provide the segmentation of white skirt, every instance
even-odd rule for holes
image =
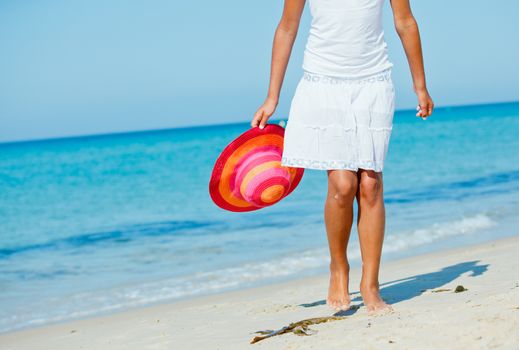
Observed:
[[[286,166],[325,170],[330,169],[347,169],[356,171],[360,168],[382,172],[392,129],[395,106],[395,91],[391,76],[391,68],[366,78],[354,79],[325,76],[304,71],[294,94],[285,128],[284,143],[281,165]]]

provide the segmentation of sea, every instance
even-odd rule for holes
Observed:
[[[327,171],[307,169],[298,187],[289,195],[275,205],[251,212],[230,212],[217,207],[209,197],[208,184],[214,163],[220,152],[230,141],[250,127],[249,121],[235,124],[215,125],[142,132],[7,143],[0,144],[0,332],[4,332],[228,291],[325,273],[329,262],[323,212],[327,188]],[[397,111],[383,176],[387,219],[383,255],[385,261],[517,235],[519,220],[519,102],[437,108],[433,116],[424,121],[411,110]],[[361,262],[355,222],[347,252],[352,266],[359,266]],[[285,121],[272,117],[270,123]]]

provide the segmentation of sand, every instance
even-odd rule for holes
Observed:
[[[0,335],[0,349],[51,349],[55,350],[90,349],[321,349],[519,349],[519,236],[486,243],[382,263],[381,272],[382,297],[393,305],[394,313],[376,317],[368,316],[358,294],[359,268],[351,271],[351,287],[353,304],[361,307],[339,314],[343,319],[311,326],[317,333],[307,336],[300,336],[290,333],[266,339],[254,344],[249,343],[257,330],[276,329],[306,318],[330,316],[334,314],[324,303],[328,284],[328,275],[289,281],[283,283],[247,289],[173,303],[126,311],[112,315],[68,322]],[[461,292],[453,292],[459,284],[468,290]]]

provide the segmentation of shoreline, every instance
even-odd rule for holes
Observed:
[[[248,344],[258,329],[277,329],[305,318],[331,316],[334,312],[325,305],[328,274],[301,278],[203,296],[195,296],[189,299],[135,308],[114,313],[39,326],[0,334],[0,344],[3,349],[68,349],[72,348],[97,349],[135,349],[158,348],[191,348],[239,349],[254,346],[278,348],[310,348],[326,342],[329,348],[340,348],[352,343],[361,346],[360,339],[351,339],[348,333],[362,331],[367,335],[374,332],[379,336],[365,339],[367,348],[395,343],[413,348],[426,339],[431,339],[431,347],[459,345],[459,348],[470,347],[511,346],[519,343],[519,336],[514,334],[513,329],[519,327],[519,279],[515,273],[519,268],[516,252],[519,248],[519,235],[495,240],[383,262],[380,273],[381,294],[396,310],[393,314],[379,317],[368,317],[361,303],[358,291],[359,267],[352,268],[350,275],[350,292],[353,304],[361,307],[347,311],[345,320],[311,326],[319,333],[305,338],[289,334],[274,337],[252,345]],[[468,290],[462,293],[452,292],[457,285],[462,285]],[[447,291],[433,293],[437,289],[450,289]],[[442,339],[433,339],[440,331]]]
[[[324,265],[323,266],[313,267],[309,273],[285,275],[286,276],[278,276],[252,282],[248,285],[241,285],[220,290],[212,290],[208,292],[197,294],[187,294],[180,297],[171,298],[142,303],[141,305],[135,304],[100,311],[98,310],[92,311],[82,310],[82,315],[71,316],[64,318],[48,319],[43,322],[38,322],[31,325],[15,326],[10,329],[5,330],[0,330],[0,336],[6,334],[66,323],[88,319],[104,317],[120,313],[136,311],[143,309],[164,305],[175,304],[200,300],[213,296],[223,295],[244,290],[250,290],[262,287],[268,287],[274,285],[281,285],[302,280],[308,280],[328,274],[328,267]],[[475,237],[470,238],[475,239],[475,243],[469,243],[451,242],[447,248],[440,246],[438,242],[430,244],[418,246],[414,251],[392,252],[392,251],[382,253],[382,266],[391,262],[418,257],[429,254],[433,254],[446,250],[451,250],[466,247],[475,246],[514,236],[508,235],[503,235],[496,238],[491,238],[483,236]],[[359,247],[354,247],[350,244],[348,248],[348,253],[350,257],[350,264],[351,269],[356,269],[361,267],[360,253]],[[99,294],[107,293],[111,291],[109,288],[103,290],[99,290]],[[387,239],[383,249],[387,250]],[[355,256],[357,249],[359,256]],[[354,248],[356,251],[349,251]],[[350,256],[354,255],[353,260]]]
[[[0,335],[43,327],[86,319],[102,317],[128,311],[135,311],[151,307],[171,304],[205,298],[211,296],[266,286],[276,285],[321,276],[328,273],[327,263],[323,264],[315,262],[306,271],[295,274],[287,274],[276,275],[263,279],[255,280],[247,284],[219,289],[208,288],[207,292],[188,294],[178,297],[164,298],[153,301],[123,305],[102,310],[86,308],[88,307],[79,308],[65,317],[48,318],[44,320],[35,320],[32,324],[16,325],[0,330]],[[459,237],[454,241],[452,237],[446,236],[448,244],[441,243],[436,240],[431,243],[417,246],[413,250],[395,251],[391,249],[391,240],[386,239],[382,256],[382,265],[387,264],[392,261],[397,261],[442,251],[446,249],[450,250],[475,245],[487,243],[495,240],[514,236],[509,234],[500,234],[497,238],[489,236],[490,230],[486,228],[487,233],[474,236],[470,236],[471,243],[461,242]],[[353,240],[353,245],[349,244],[348,251],[350,259],[350,265],[352,269],[361,267],[360,252],[357,241]],[[104,296],[113,295],[113,289],[97,289],[96,296]],[[156,284],[157,289],[161,287],[161,283],[168,280],[160,279],[148,281],[148,283]],[[513,225],[501,225],[500,231],[504,228],[506,232],[512,232]],[[323,248],[323,258],[327,253],[327,248]],[[278,259],[278,263],[283,264],[283,259]],[[469,220],[476,217],[470,215]],[[457,223],[454,221],[449,224]],[[129,284],[128,288],[133,287]]]

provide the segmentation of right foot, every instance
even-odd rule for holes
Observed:
[[[392,306],[388,304],[381,298],[378,285],[366,286],[361,282],[360,291],[369,316],[377,316],[382,315],[393,312]]]
[[[350,306],[349,287],[348,285],[349,281],[349,267],[347,263],[330,263],[330,281],[329,285],[328,296],[326,300],[328,306],[337,311],[348,310]]]

